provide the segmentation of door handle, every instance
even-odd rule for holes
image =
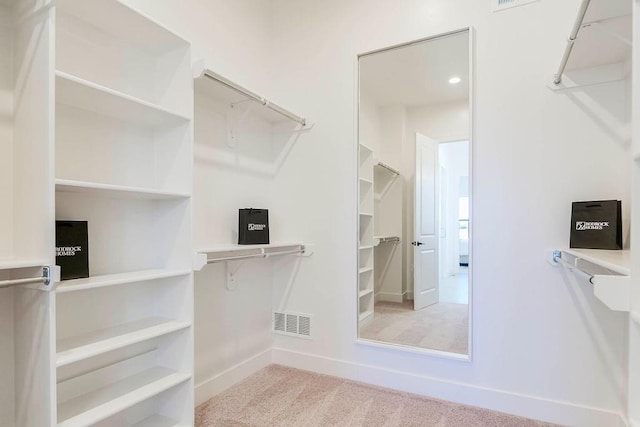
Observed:
[[[424,243],[417,241],[413,241],[411,244],[414,246],[419,246],[424,245]]]

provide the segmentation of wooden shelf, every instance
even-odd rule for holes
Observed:
[[[154,415],[147,418],[133,425],[132,427],[189,427],[185,424],[180,424],[173,420],[159,415]]]
[[[7,270],[25,268],[31,268],[42,267],[48,265],[49,263],[47,260],[34,258],[25,258],[14,257],[10,258],[0,258],[0,270]]]
[[[119,39],[134,43],[147,50],[160,54],[178,48],[186,46],[187,42],[179,36],[157,23],[152,19],[138,11],[131,8],[118,1],[100,0],[93,0],[89,2],[82,0],[57,0],[57,7],[69,14],[90,24]]]
[[[361,274],[373,271],[373,267],[364,267],[359,269],[359,274]]]
[[[630,276],[630,250],[609,250],[587,249],[564,249],[563,251],[575,257],[596,265],[621,275]]]
[[[123,273],[95,276],[87,278],[69,280],[61,281],[56,288],[56,293],[64,293],[125,284],[141,282],[167,278],[183,276],[192,273],[188,270],[171,270],[153,269],[151,270],[146,270]]]
[[[155,200],[165,200],[185,198],[189,198],[190,194],[184,193],[163,191],[149,188],[125,186],[107,184],[91,182],[79,181],[60,179],[56,179],[56,192],[64,192],[94,194],[107,197],[118,198],[148,199]]]
[[[373,294],[373,290],[372,289],[368,289],[359,292],[359,297],[361,298],[366,296],[369,295]]]
[[[373,311],[371,309],[359,314],[359,321],[362,322],[366,321],[369,317],[373,315]]]
[[[58,427],[83,427],[92,425],[189,380],[191,375],[177,372],[161,367],[154,367],[89,393],[84,394],[58,405]]]
[[[101,354],[155,338],[190,327],[190,323],[186,322],[154,317],[132,322],[74,337],[62,340],[57,343],[57,351],[56,366],[60,367]]]
[[[135,121],[135,123],[154,127],[171,126],[188,123],[190,118],[179,113],[171,111],[151,103],[108,88],[60,71],[56,71],[56,102],[118,119],[125,121]]]

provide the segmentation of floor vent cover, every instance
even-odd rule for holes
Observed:
[[[294,313],[273,312],[273,332],[275,333],[303,338],[311,339],[311,315]]]
[[[492,0],[493,4],[493,11],[495,12],[509,8],[520,6],[534,2],[540,0]]]

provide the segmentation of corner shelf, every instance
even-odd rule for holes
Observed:
[[[191,274],[191,270],[174,270],[153,269],[149,270],[145,270],[105,275],[95,276],[86,278],[60,281],[57,286],[56,293],[65,293],[118,285],[141,282],[174,277],[185,276]]]
[[[171,111],[149,102],[60,71],[56,71],[56,102],[125,121],[135,120],[135,122],[154,127],[175,125],[188,123],[191,119],[183,114]]]
[[[631,308],[630,250],[605,250],[583,249],[564,249],[554,251],[550,260],[553,265],[564,265],[568,270],[585,278],[593,285],[594,295],[604,303],[610,310],[628,312]]]
[[[125,186],[73,180],[60,179],[56,179],[56,192],[68,192],[73,193],[98,194],[105,197],[120,198],[146,199],[155,200],[185,199],[190,197],[190,194],[170,191],[165,191],[149,188]]]
[[[67,365],[102,354],[155,338],[190,327],[191,323],[155,317],[144,319],[89,333],[83,335],[62,340],[57,343],[57,349],[56,366],[59,367]]]
[[[191,379],[191,374],[181,373],[161,367],[154,367],[111,384],[94,391],[79,396],[58,405],[58,427],[83,427],[92,425],[172,388]]]

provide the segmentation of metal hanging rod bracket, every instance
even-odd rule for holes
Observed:
[[[5,288],[24,285],[40,285],[39,289],[53,291],[59,281],[59,267],[55,266],[43,266],[41,275],[37,277],[33,277],[14,279],[9,279],[0,281],[0,288]]]

